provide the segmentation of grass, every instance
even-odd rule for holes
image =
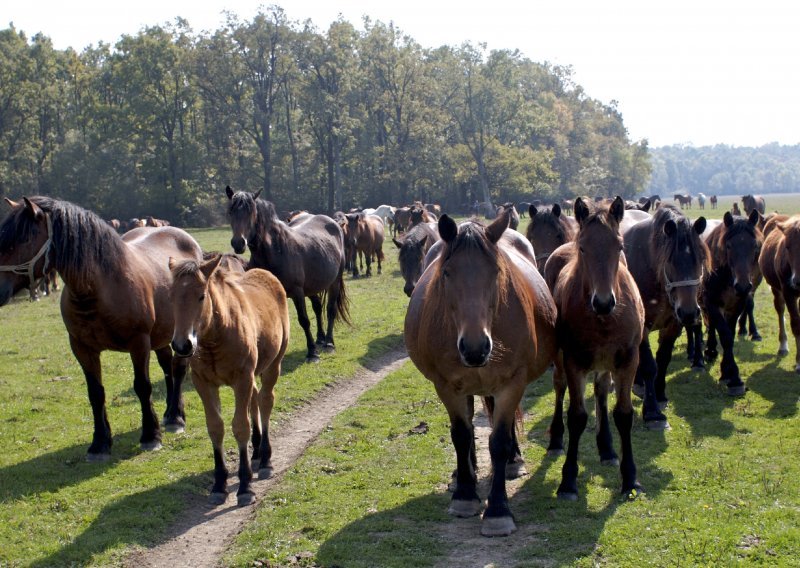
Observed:
[[[514,541],[511,565],[714,565],[741,562],[789,566],[800,555],[800,465],[799,378],[793,371],[793,356],[777,359],[777,328],[769,290],[758,290],[756,316],[764,342],[737,340],[736,355],[750,391],[743,398],[731,399],[717,386],[718,366],[705,373],[691,373],[679,342],[668,376],[670,432],[646,432],[637,417],[633,442],[639,477],[648,493],[632,503],[619,500],[619,471],[599,465],[591,431],[581,441],[578,503],[566,503],[554,499],[563,460],[545,457],[553,400],[549,374],[527,389],[524,454],[531,474],[510,502],[520,528],[529,537]],[[92,465],[83,461],[91,435],[91,415],[82,375],[70,352],[58,309],[51,298],[34,304],[20,299],[3,308],[6,324],[0,330],[0,431],[10,448],[0,456],[0,566],[114,565],[131,549],[157,543],[167,526],[180,517],[184,495],[206,493],[211,482],[212,459],[199,401],[189,384],[187,394],[187,433],[166,436],[162,452],[143,453],[138,450],[139,414],[127,355],[110,353],[102,357],[109,412],[115,443],[109,463]],[[420,566],[441,565],[464,544],[447,539],[449,494],[443,489],[454,463],[446,415],[429,382],[407,363],[341,414],[258,507],[257,518],[238,538],[225,557],[225,565]],[[364,362],[402,343],[402,325],[406,303],[392,245],[387,243],[384,275],[347,282],[352,302],[353,327],[337,327],[337,355],[324,357],[320,365],[305,365],[303,336],[293,317],[292,340],[279,384],[275,420],[280,421],[327,383],[351,375]],[[192,231],[205,248],[227,251],[228,230]],[[767,210],[800,211],[798,197],[784,203],[769,196]],[[163,409],[163,382],[154,378],[157,413]],[[731,204],[720,198],[720,209],[702,212],[718,218]],[[231,394],[223,390],[227,424],[232,411]],[[411,433],[422,421],[428,425],[425,433]],[[489,546],[507,547],[505,539],[494,539]],[[152,377],[161,377],[153,362]]]

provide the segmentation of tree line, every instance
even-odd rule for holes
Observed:
[[[148,214],[191,226],[221,223],[225,186],[256,191],[283,210],[302,209],[326,212],[358,206],[437,201],[452,210],[475,201],[549,200],[580,195],[634,195],[643,191],[651,174],[647,141],[631,142],[615,103],[604,104],[590,97],[573,81],[571,68],[532,61],[518,52],[470,44],[424,48],[393,25],[364,19],[362,31],[340,18],[322,32],[309,23],[290,22],[281,7],[271,5],[244,22],[231,13],[217,31],[197,35],[185,20],[145,28],[135,35],[125,35],[113,46],[100,42],[81,51],[54,49],[50,39],[40,33],[29,39],[12,25],[0,32],[0,196],[44,194],[71,200],[109,217],[126,218]]]

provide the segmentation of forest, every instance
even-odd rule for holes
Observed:
[[[30,38],[12,25],[0,32],[0,196],[45,194],[73,201],[110,219],[151,215],[192,227],[224,223],[225,185],[259,192],[283,211],[302,208],[320,212],[386,203],[398,205],[418,199],[456,210],[476,200],[493,202],[616,194],[631,197],[643,191],[651,175],[647,141],[630,141],[616,103],[604,104],[590,97],[573,79],[572,68],[534,62],[516,51],[487,49],[482,43],[425,48],[391,24],[363,19],[363,30],[340,18],[324,30],[289,20],[280,6],[269,6],[247,21],[231,13],[215,32],[195,33],[185,19],[144,28],[135,35],[123,35],[114,46],[100,42],[81,51],[57,50],[43,33]]]

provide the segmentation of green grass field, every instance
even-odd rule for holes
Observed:
[[[800,420],[798,414],[800,379],[793,371],[794,349],[789,357],[777,359],[777,327],[769,290],[762,285],[756,297],[756,316],[764,342],[737,340],[736,355],[749,390],[745,398],[729,398],[717,384],[718,368],[697,374],[689,369],[680,340],[668,376],[669,418],[672,429],[662,433],[645,431],[637,416],[633,444],[640,480],[648,493],[634,502],[619,500],[619,470],[599,465],[591,431],[581,441],[578,503],[565,503],[554,498],[563,460],[544,456],[553,401],[549,373],[531,386],[527,393],[524,453],[530,474],[510,502],[521,531],[508,539],[483,539],[519,566],[727,565],[739,562],[792,566],[800,554]],[[138,447],[140,415],[127,354],[106,353],[103,358],[108,411],[114,437],[113,457],[108,463],[90,464],[83,459],[91,437],[92,420],[82,373],[71,354],[56,302],[52,297],[32,304],[21,296],[3,309],[4,324],[0,330],[0,431],[9,447],[0,456],[0,566],[116,565],[129,550],[159,543],[166,528],[180,517],[186,495],[205,494],[211,483],[212,459],[200,403],[190,384],[186,385],[187,431],[179,435],[165,435],[163,451],[143,454]],[[447,565],[447,558],[468,544],[449,540],[446,483],[455,462],[446,415],[430,384],[409,363],[366,394],[332,424],[268,496],[259,503],[256,521],[241,534],[225,558],[225,565],[418,566]],[[304,365],[304,342],[292,308],[293,336],[278,386],[274,420],[278,423],[326,385],[353,374],[365,362],[401,344],[406,303],[392,243],[383,246],[387,259],[382,276],[347,282],[352,304],[353,327],[337,327],[337,354],[324,356],[320,365]],[[228,250],[229,229],[192,230],[205,249]],[[800,196],[767,196],[767,211],[800,212]],[[154,360],[152,370],[157,413],[163,412],[163,383]],[[734,198],[720,198],[720,208],[702,211],[707,217],[721,217]],[[223,407],[227,425],[232,415],[232,396],[223,390]],[[429,425],[425,434],[410,433],[422,421]],[[230,433],[225,444],[235,447]]]

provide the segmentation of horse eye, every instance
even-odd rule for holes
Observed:
[[[206,294],[204,293],[200,296],[199,301],[199,302],[203,302],[205,300],[206,296]]]
[[[450,275],[449,271],[445,269],[444,271],[443,269],[443,277],[448,278],[450,277]]]

